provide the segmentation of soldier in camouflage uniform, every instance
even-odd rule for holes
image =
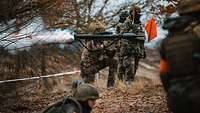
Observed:
[[[63,100],[56,103],[45,110],[44,109],[43,113],[90,113],[95,104],[96,99],[100,98],[99,97],[99,94],[95,87],[89,84],[83,84],[83,83],[79,85],[78,84],[74,84],[72,85],[77,87],[76,88],[72,96],[69,96],[64,99]]]
[[[169,30],[169,34],[167,38],[163,40],[161,47],[160,54],[161,52],[160,70],[161,80],[165,89],[167,93],[167,100],[169,108],[175,113],[199,113],[200,111],[200,82],[200,14],[199,16],[200,8],[200,0],[182,0],[179,2],[178,9],[180,15],[179,17],[168,19],[165,23],[164,28]]]
[[[81,58],[81,66],[80,64],[81,72],[81,76],[83,79],[85,83],[93,83],[95,78],[95,74],[99,72],[102,69],[109,67],[109,72],[107,86],[109,87],[114,85],[114,75],[116,71],[117,66],[116,65],[117,61],[112,57],[115,55],[115,51],[107,49],[104,49],[104,42],[91,40],[86,42],[86,48],[83,50]],[[103,34],[104,31],[105,33],[105,26],[103,25],[98,21],[91,22],[89,29],[90,33],[95,34]]]
[[[123,39],[119,41],[120,50],[119,55],[119,57],[118,62],[119,60],[118,67],[118,77],[120,80],[124,80],[126,82],[131,83],[134,79],[140,58],[145,58],[146,55],[144,45],[142,45],[137,42],[130,42],[132,41],[125,39]],[[129,14],[129,16],[126,16],[126,18],[124,22],[117,28],[118,33],[134,33],[138,35],[144,35],[144,32],[141,27],[140,16],[140,9],[138,6],[134,6],[130,9]]]

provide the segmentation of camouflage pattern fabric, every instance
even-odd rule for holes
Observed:
[[[200,0],[180,0],[178,6],[178,12],[182,15],[189,13],[190,13],[193,12],[191,13],[197,12],[198,13],[200,9]]]
[[[144,45],[142,45],[136,42],[132,42],[129,40],[123,39],[118,42],[120,47],[120,50],[118,58],[118,67],[117,69],[118,77],[120,80],[124,80],[130,82],[132,82],[134,79],[135,74],[138,67],[139,59],[141,58],[145,58],[146,55]],[[132,32],[136,34],[143,34],[143,32],[140,24],[135,24],[134,21],[128,18],[127,18],[125,22],[120,24],[119,23],[120,33],[125,33]]]
[[[90,99],[94,100],[99,98],[99,93],[95,87],[90,84],[89,84],[83,83],[85,84],[80,84],[76,89],[76,90],[73,95],[73,96],[76,100],[84,102],[90,100]]]
[[[58,102],[51,106],[42,112],[45,113],[83,113],[83,109],[81,105],[78,101],[71,97],[67,97],[61,101]]]
[[[196,13],[188,13],[188,14],[171,20],[166,22],[165,27],[165,28],[169,29],[170,32],[169,37],[163,40],[161,48],[161,58],[166,60],[169,66],[170,70],[169,72],[163,75],[161,75],[161,79],[164,87],[165,87],[167,94],[167,100],[169,108],[175,113],[199,113],[200,109],[199,107],[200,103],[199,98],[200,100],[200,44],[200,36],[199,32],[200,28],[200,22],[199,24],[200,16]],[[182,1],[186,1],[190,2],[188,0],[184,0]],[[192,8],[191,5],[190,8]],[[180,23],[182,24],[177,24]]]
[[[114,75],[116,71],[116,62],[118,62],[114,59],[113,58],[115,54],[115,50],[114,50],[110,48],[105,49],[101,46],[107,46],[105,43],[109,42],[107,41],[99,41],[91,40],[86,42],[87,48],[84,48],[81,57],[81,62],[80,66],[81,72],[81,76],[83,79],[85,83],[93,83],[95,79],[95,74],[99,72],[101,70],[107,67],[109,67],[108,81],[107,86],[109,87],[114,85],[114,81],[115,79]],[[94,34],[101,34],[103,35],[104,31],[106,34],[105,29],[105,25],[100,22],[96,20],[94,20],[90,23],[89,28],[89,33]]]
[[[74,90],[74,91],[72,96],[69,96],[58,102],[54,104],[42,112],[45,113],[90,113],[92,109],[88,104],[88,100],[95,100],[99,98],[99,93],[95,87],[89,84],[80,83],[80,81],[73,81],[72,86],[72,87]]]
[[[114,59],[113,58],[114,55],[110,55],[109,53],[115,54],[114,51],[101,49],[92,51],[90,51],[87,49],[85,47],[82,53],[80,69],[81,67],[81,76],[83,79],[85,83],[93,83],[95,79],[95,74],[99,72],[101,70],[107,67],[109,67],[109,71],[108,80],[107,86],[113,86],[114,84],[114,75],[116,71],[116,60]]]

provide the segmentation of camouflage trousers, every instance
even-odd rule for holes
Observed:
[[[85,83],[93,83],[95,79],[95,74],[99,72],[101,70],[107,67],[109,67],[109,71],[107,85],[109,87],[114,85],[115,77],[115,75],[114,77],[117,67],[117,61],[115,59],[111,58],[102,58],[104,59],[100,60],[94,64],[88,67],[85,66],[83,62],[82,61],[80,66],[81,72],[81,76],[83,79]]]
[[[126,81],[124,82],[129,82],[129,83],[133,81],[135,77],[136,72],[138,67],[139,61],[141,58],[145,58],[146,56],[145,50],[143,46],[139,45],[129,46],[130,45],[126,46],[122,46],[120,50],[120,52],[118,56],[118,64],[117,71],[119,80]]]

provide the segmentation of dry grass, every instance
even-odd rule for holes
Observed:
[[[134,81],[134,82],[129,85],[124,84],[123,82],[118,80],[116,84],[116,86],[119,90],[123,92],[127,92],[132,94],[136,94],[141,93],[139,92],[148,86],[155,87],[159,85],[160,85],[160,84],[159,80],[147,78],[148,77],[143,77],[137,76]]]
[[[135,79],[132,84],[128,85],[124,84],[123,82],[118,80],[116,76],[116,82],[115,87],[121,91],[123,92],[127,92],[133,94],[138,94],[140,91],[149,86],[152,87],[156,87],[161,85],[161,84],[159,76],[159,70],[155,68],[150,69],[146,69],[140,66],[137,71]],[[100,75],[98,81],[96,78],[95,84],[97,87],[101,89],[101,88],[105,89],[106,87],[107,82],[108,68],[104,69],[100,71]]]

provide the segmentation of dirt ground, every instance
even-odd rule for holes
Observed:
[[[167,107],[166,103],[165,94],[159,79],[158,74],[155,70],[151,69],[143,68],[140,66],[134,83],[128,86],[125,85],[121,82],[117,81],[114,88],[106,88],[106,76],[104,76],[104,71],[106,72],[107,70],[100,72],[100,76],[98,80],[95,81],[95,86],[99,88],[101,98],[98,100],[96,105],[92,113],[170,113]],[[31,86],[26,86],[26,92],[15,96],[7,97],[3,99],[3,104],[1,101],[0,113],[39,113],[52,104],[64,98],[65,96],[70,95],[70,84],[73,79],[79,79],[79,75],[67,75],[63,77],[55,79],[56,78],[51,79],[55,81],[62,84],[57,85],[49,90],[45,90],[41,88],[38,82],[34,82]],[[141,76],[145,74],[147,76]],[[53,83],[56,84],[58,83]]]
[[[170,113],[167,107],[165,93],[160,82],[158,70],[159,66],[158,65],[158,58],[152,57],[147,57],[146,59],[140,62],[140,65],[135,78],[134,82],[130,85],[125,85],[121,82],[117,81],[115,87],[111,88],[106,88],[107,73],[108,69],[105,69],[100,72],[100,76],[96,80],[94,85],[98,88],[101,98],[97,100],[97,104],[91,113]],[[58,101],[64,98],[69,95],[70,95],[71,81],[76,79],[80,79],[79,73],[75,75],[69,75],[58,77],[57,78],[53,77],[48,79],[48,88],[44,88],[41,81],[29,81],[28,85],[22,86],[21,93],[17,93],[13,95],[0,95],[0,113],[40,113],[49,106]],[[17,84],[23,84],[22,82]],[[157,56],[159,55],[154,55]]]

